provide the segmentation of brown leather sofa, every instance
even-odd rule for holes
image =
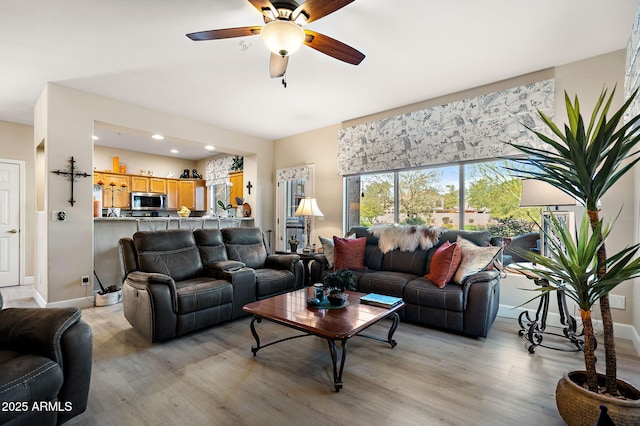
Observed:
[[[124,315],[130,324],[152,342],[164,341],[190,332],[244,316],[242,308],[246,303],[283,293],[302,287],[304,271],[298,255],[270,255],[262,233],[259,228],[229,228],[220,230],[213,229],[136,232],[132,238],[121,239],[119,245],[124,277],[123,292]]]
[[[0,310],[0,410],[0,424],[17,425],[50,425],[61,424],[82,413],[86,409],[91,377],[93,341],[91,328],[81,319],[81,310],[77,308],[9,308]],[[2,298],[0,293],[0,309],[2,308]]]
[[[439,288],[424,276],[428,273],[432,257],[437,248],[446,241],[455,242],[458,235],[480,246],[502,246],[502,238],[492,238],[489,232],[452,230],[441,234],[439,241],[434,247],[428,250],[403,251],[395,250],[383,254],[378,246],[378,238],[371,234],[366,227],[354,227],[348,233],[367,238],[364,262],[367,270],[354,271],[359,292],[383,294],[403,298],[406,307],[399,313],[403,320],[459,332],[474,337],[486,337],[489,330],[497,315],[499,305],[500,279],[499,271],[495,270],[482,271],[469,276],[461,285],[454,283],[447,283],[444,288]],[[319,254],[311,264],[311,282],[319,282],[329,270],[324,255]]]

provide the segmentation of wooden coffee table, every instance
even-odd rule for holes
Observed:
[[[314,296],[312,287],[299,290],[244,305],[243,310],[253,315],[250,325],[251,332],[256,341],[256,345],[250,348],[255,357],[258,350],[274,344],[300,337],[312,335],[327,339],[333,365],[334,387],[337,393],[342,387],[342,374],[346,357],[348,339],[356,335],[382,341],[390,344],[393,349],[397,344],[393,337],[399,321],[398,310],[404,307],[404,303],[389,309],[359,303],[361,298],[365,293],[348,291],[348,305],[337,309],[316,308],[307,306],[307,299]],[[266,344],[261,344],[260,339],[256,330],[255,323],[260,323],[262,318],[305,333],[274,341]],[[359,334],[364,330],[381,320],[388,317],[393,320],[386,339],[382,339],[374,336]],[[341,342],[341,358],[339,362],[337,353],[336,342]]]

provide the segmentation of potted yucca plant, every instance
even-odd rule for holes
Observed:
[[[573,102],[565,92],[565,104],[569,123],[564,125],[564,132],[547,116],[539,110],[540,117],[553,134],[549,136],[531,129],[544,144],[540,147],[532,147],[514,143],[508,143],[528,156],[527,160],[515,160],[527,165],[534,165],[533,169],[524,170],[513,168],[508,168],[517,177],[544,181],[572,196],[585,207],[592,234],[598,241],[593,279],[595,283],[603,282],[611,276],[608,269],[613,267],[612,262],[617,262],[624,251],[611,258],[607,257],[599,203],[608,190],[639,161],[637,146],[640,141],[639,114],[623,123],[624,116],[637,94],[637,89],[622,106],[607,118],[615,93],[615,88],[609,96],[604,89],[597,101],[588,123],[582,117],[577,95]],[[605,285],[599,288],[598,299],[602,315],[606,370],[604,387],[600,387],[595,367],[595,357],[592,350],[587,347],[587,340],[593,340],[593,330],[585,330],[585,346],[586,386],[591,392],[603,395],[619,396],[620,390],[617,374],[613,324],[609,303],[608,293],[613,287]],[[633,246],[626,253],[635,253]]]

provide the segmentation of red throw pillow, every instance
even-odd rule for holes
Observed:
[[[443,288],[453,277],[461,261],[462,253],[458,244],[446,241],[434,252],[430,267],[430,272],[425,276],[440,288]]]
[[[347,239],[333,236],[334,244],[334,270],[340,270],[344,269],[355,270],[361,270],[366,269],[364,262],[364,258],[366,246],[366,237],[364,237],[353,239]]]

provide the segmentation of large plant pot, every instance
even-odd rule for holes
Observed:
[[[624,400],[592,392],[576,383],[585,383],[586,371],[574,371],[565,373],[558,383],[556,390],[556,402],[559,413],[569,426],[596,425],[600,412],[600,406],[603,405],[607,407],[609,415],[616,425],[640,425],[640,391],[630,384],[618,378],[618,387],[621,394],[637,398]],[[598,383],[604,387],[605,376],[598,373]]]

